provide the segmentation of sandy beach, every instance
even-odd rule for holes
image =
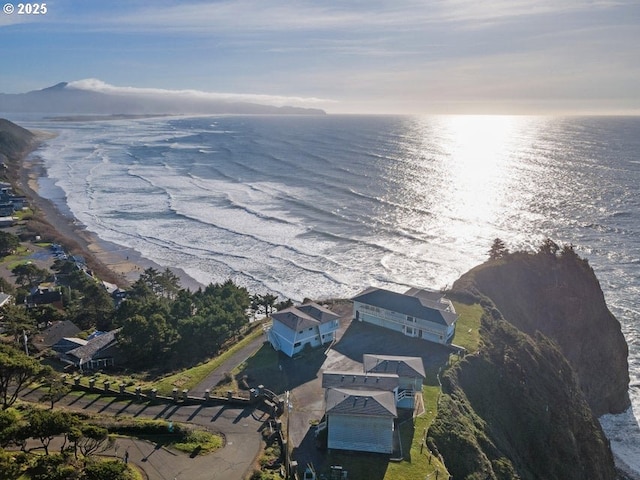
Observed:
[[[17,169],[12,176],[16,187],[27,197],[35,215],[31,228],[38,234],[38,225],[48,232],[51,228],[55,233],[55,240],[65,246],[71,253],[83,256],[89,266],[100,279],[125,287],[136,281],[144,270],[151,267],[163,272],[167,266],[161,266],[150,260],[143,257],[135,250],[102,240],[75,219],[63,214],[53,202],[39,195],[38,179],[46,175],[46,169],[37,153],[38,148],[52,135],[46,132],[34,132],[37,137],[37,142],[32,150],[23,156],[17,165]],[[179,268],[168,266],[179,277],[183,288],[195,290],[203,286]],[[43,231],[43,239],[47,236]]]

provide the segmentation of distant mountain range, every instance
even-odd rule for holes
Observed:
[[[321,115],[326,113],[321,109],[286,106],[276,106],[215,98],[211,95],[186,94],[172,91],[161,92],[141,89],[135,92],[128,92],[123,89],[113,89],[113,91],[102,91],[80,88],[66,82],[62,82],[50,87],[21,94],[0,94],[0,113],[35,113],[51,115],[147,115],[170,114],[304,114]]]

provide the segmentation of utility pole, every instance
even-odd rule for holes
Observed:
[[[290,399],[290,392],[288,389],[285,393],[285,403],[286,403],[285,407],[287,411],[286,421],[287,421],[286,435],[285,454],[286,476],[287,479],[290,478],[290,455],[289,451],[290,433],[290,412],[291,408]]]

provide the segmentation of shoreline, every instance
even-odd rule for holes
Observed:
[[[36,137],[31,148],[15,161],[15,168],[11,176],[16,188],[20,190],[28,199],[30,206],[34,212],[34,216],[27,228],[37,235],[39,227],[49,234],[43,232],[43,237],[52,234],[58,242],[65,246],[71,253],[83,256],[89,266],[101,280],[123,287],[127,287],[136,281],[146,268],[153,268],[161,272],[168,268],[180,279],[181,287],[193,291],[205,286],[176,267],[164,267],[151,260],[144,257],[136,250],[101,239],[95,233],[90,231],[74,217],[67,215],[52,201],[40,195],[38,183],[39,179],[46,176],[46,171],[42,160],[37,153],[47,139],[52,138],[52,133],[32,131]]]

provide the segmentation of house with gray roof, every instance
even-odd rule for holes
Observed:
[[[32,336],[32,343],[37,350],[42,351],[52,347],[65,338],[74,338],[82,331],[74,323],[68,320],[46,324],[46,327]]]
[[[458,316],[451,302],[440,293],[431,290],[412,288],[404,293],[400,293],[374,287],[370,287],[352,298],[353,302],[353,318],[358,321],[365,322],[404,334],[404,335],[442,344],[449,344],[454,337],[456,323]]]
[[[331,449],[349,450],[388,454],[393,453],[393,439],[397,414],[393,392],[381,390],[351,389],[345,388],[332,388],[327,390],[326,403],[327,448]]]
[[[102,332],[98,335],[89,338],[85,344],[72,349],[61,355],[61,360],[66,363],[73,365],[81,370],[93,370],[113,366],[119,354],[116,335],[121,329],[118,329],[107,332]]]
[[[387,356],[367,354],[363,358],[363,371],[324,371],[322,375],[322,386],[325,390],[325,421],[318,426],[319,430],[327,429],[327,444],[328,448],[379,453],[393,453],[393,439],[396,429],[395,420],[398,416],[398,409],[414,409],[416,397],[421,394],[423,382],[426,376],[422,359],[417,357]]]
[[[291,357],[300,352],[307,347],[315,347],[332,342],[339,327],[339,315],[324,307],[313,302],[308,302],[298,306],[292,306],[272,314],[272,326],[266,330],[268,339],[273,347]]]

